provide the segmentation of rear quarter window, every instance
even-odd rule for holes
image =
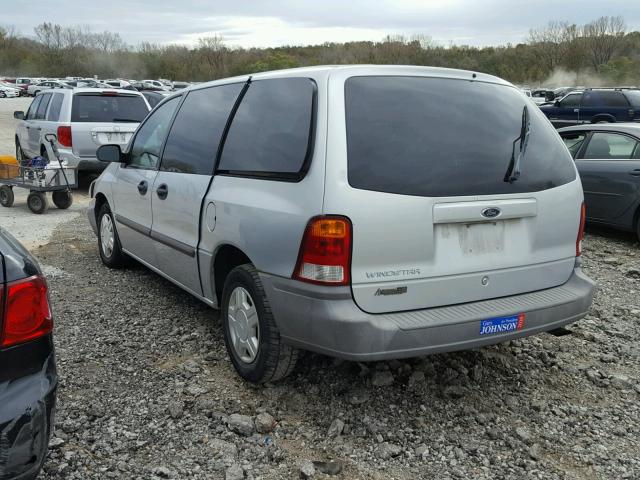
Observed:
[[[625,92],[625,95],[629,101],[632,106],[636,108],[640,108],[640,91],[638,90],[631,90]]]
[[[45,118],[45,114],[51,98],[51,94],[49,93],[44,93],[46,94],[42,94],[42,99],[36,111],[34,119],[39,120],[44,120]]]
[[[520,193],[549,189],[570,182],[576,178],[573,162],[561,139],[544,115],[513,87],[473,81],[419,77],[351,77],[345,84],[345,97],[348,167],[348,181],[354,188],[409,195],[436,197]],[[523,108],[526,104],[529,112],[531,132],[525,157],[522,162],[520,179],[511,183],[504,181],[511,159],[513,143],[520,136]],[[516,156],[519,145],[516,141]]]
[[[120,122],[129,123],[140,122],[145,118],[149,111],[146,103],[141,95],[104,95],[99,93],[97,94],[77,94],[73,96],[71,122],[93,122],[116,123]]]
[[[64,99],[64,95],[60,93],[55,93],[57,94],[53,94],[50,104],[49,111],[47,115],[47,121],[59,121],[62,104]]]
[[[257,80],[251,83],[234,116],[224,146],[219,167],[221,173],[289,180],[300,180],[310,160],[315,106],[316,83],[307,78],[284,78],[278,79]]]

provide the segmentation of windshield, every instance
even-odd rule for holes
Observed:
[[[523,109],[528,104],[525,97],[513,87],[481,82],[421,77],[351,77],[345,83],[345,98],[349,184],[356,188],[409,195],[432,196],[460,196],[515,193],[545,190],[570,182],[576,178],[575,167],[562,141],[544,115],[536,108],[529,108],[529,136],[525,159],[521,162],[518,181],[505,183],[505,173],[509,168],[515,139],[521,136]]]
[[[103,122],[107,123],[118,122],[139,122],[147,116],[149,110],[143,98],[137,95],[105,95],[99,93],[95,94],[89,94],[75,95],[73,99],[71,122]]]

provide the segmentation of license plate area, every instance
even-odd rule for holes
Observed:
[[[480,331],[480,336],[514,332],[523,329],[525,324],[525,314],[523,313],[504,317],[496,317],[480,321]]]

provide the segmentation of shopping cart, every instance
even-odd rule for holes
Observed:
[[[27,206],[33,213],[40,214],[44,213],[48,207],[47,192],[52,192],[52,201],[58,209],[67,209],[73,204],[72,188],[77,187],[77,178],[76,169],[69,167],[61,160],[57,147],[57,137],[53,134],[46,134],[45,139],[50,145],[56,161],[46,164],[37,161],[33,161],[22,165],[0,164],[0,206],[11,207],[14,202],[14,187],[29,189],[30,192],[27,199]]]

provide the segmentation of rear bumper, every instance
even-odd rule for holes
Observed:
[[[284,340],[293,346],[349,360],[366,361],[409,357],[467,349],[498,343],[555,329],[573,322],[585,316],[592,302],[595,285],[577,266],[568,282],[560,286],[545,290],[495,299],[437,308],[388,314],[367,314],[354,303],[349,287],[323,287],[263,274],[261,278],[276,321]],[[519,331],[480,336],[480,321],[490,318],[515,315],[525,313],[524,327]]]
[[[44,363],[42,371],[10,381],[0,382],[0,480],[24,480],[36,478],[46,457],[50,435],[53,430],[57,387],[58,383],[53,351]]]
[[[108,164],[100,161],[96,158],[88,157],[79,157],[73,153],[72,149],[63,148],[59,148],[60,155],[62,160],[65,160],[70,167],[75,167],[79,171],[94,172],[98,173],[103,171]]]

